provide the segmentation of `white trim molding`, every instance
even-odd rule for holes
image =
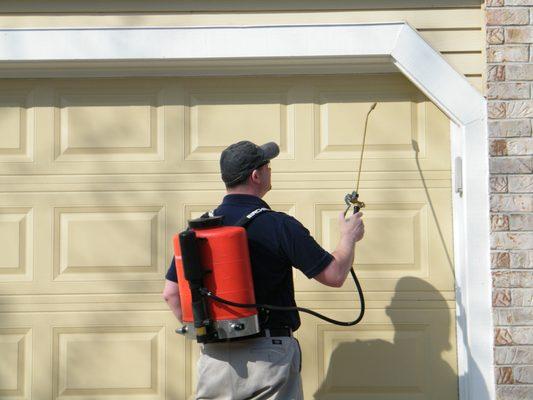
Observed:
[[[397,23],[205,27],[46,29],[0,29],[0,77],[48,77],[232,75],[385,72],[401,72],[451,119],[453,188],[457,186],[455,169],[462,165],[462,190],[453,194],[455,267],[457,292],[457,331],[460,400],[495,399],[493,363],[493,333],[491,300],[488,145],[485,99],[456,71],[406,22]]]

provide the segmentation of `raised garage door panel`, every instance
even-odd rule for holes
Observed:
[[[454,291],[451,238],[451,209],[449,188],[411,189],[385,188],[361,189],[361,198],[368,204],[363,210],[365,222],[365,239],[356,245],[355,266],[368,291],[393,291],[399,279],[407,275],[417,277],[432,284],[437,290]],[[338,214],[346,208],[339,202],[350,189],[347,185],[345,190],[333,189],[324,190],[286,191],[269,194],[268,199],[279,201],[283,198],[289,204],[294,204],[295,215],[309,228],[316,239],[329,251],[334,251],[339,241]],[[297,290],[303,292],[319,291],[323,293],[335,293],[354,290],[354,286],[350,279],[341,289],[325,287],[313,280],[308,280],[303,274],[297,273],[295,277]],[[414,283],[407,290],[419,290]]]
[[[10,399],[31,398],[40,399],[68,399],[74,397],[84,399],[105,399],[132,398],[145,400],[166,398],[173,399],[185,398],[185,340],[174,333],[175,320],[164,310],[153,311],[113,310],[102,311],[68,312],[59,308],[54,312],[27,312],[11,313],[7,318],[3,317],[0,332],[0,348],[5,350],[0,361],[0,371],[4,372],[0,381],[0,398]]]
[[[22,281],[16,285],[7,285],[1,289],[3,293],[36,294],[51,293],[114,293],[158,290],[167,263],[168,219],[176,220],[177,211],[173,209],[172,196],[150,192],[140,192],[133,196],[129,193],[97,192],[65,192],[5,193],[0,201],[0,233],[10,237],[8,242],[17,246],[18,252],[11,246],[1,253],[0,260],[7,268],[0,268],[0,278],[5,281]]]
[[[422,309],[431,305],[427,304],[420,309],[404,309],[395,298],[387,309],[369,309],[366,314],[364,323],[356,328],[348,328],[331,325],[307,316],[303,318],[302,328],[298,332],[298,339],[303,350],[303,380],[308,383],[305,387],[305,398],[312,398],[333,400],[364,399],[402,400],[421,399],[440,399],[445,400],[457,398],[457,379],[455,365],[456,353],[452,310],[444,308],[436,309]],[[324,306],[315,308],[341,320],[353,319],[354,311],[334,309]]]
[[[281,145],[281,153],[275,164],[277,172],[352,171],[360,150],[363,118],[372,102],[379,103],[369,124],[365,171],[415,171],[413,141],[419,146],[418,158],[423,169],[431,171],[446,169],[448,160],[434,155],[448,146],[446,137],[438,132],[448,131],[446,123],[437,124],[432,115],[435,111],[412,85],[398,77],[377,75],[371,79],[351,76],[323,77],[319,81],[308,78],[210,78],[131,80],[48,81],[3,82],[8,94],[1,94],[7,99],[0,103],[5,134],[0,144],[3,163],[16,163],[16,168],[4,167],[4,173],[106,174],[119,173],[160,173],[177,172],[218,174],[218,154],[227,144],[250,137],[257,141],[275,140]]]
[[[273,208],[297,217],[326,249],[333,251],[339,238],[338,214],[344,208],[343,197],[354,189],[365,113],[373,102],[379,102],[369,121],[360,192],[365,208],[366,237],[356,247],[355,266],[367,295],[368,312],[362,324],[354,328],[339,328],[305,316],[298,334],[304,354],[303,378],[307,398],[342,399],[420,399],[456,397],[456,361],[453,328],[454,295],[448,119],[411,84],[397,75],[346,76],[52,80],[3,81],[0,99],[0,181],[3,191],[0,203],[0,349],[6,356],[0,360],[0,398],[66,398],[93,399],[129,398],[148,399],[186,399],[194,394],[197,345],[173,334],[176,323],[160,297],[165,272],[172,255],[171,236],[184,228],[186,221],[216,206],[225,193],[217,170],[220,151],[231,143],[245,138],[261,143],[273,140],[280,144],[281,155],[272,162],[273,190],[264,198]],[[339,289],[327,288],[295,271],[297,303],[348,321],[357,312],[352,281]]]

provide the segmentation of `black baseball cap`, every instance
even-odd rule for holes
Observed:
[[[233,144],[229,146],[221,153],[220,162],[220,166],[222,178],[226,185],[234,185],[245,181],[254,170],[266,164],[272,159],[278,156],[280,150],[278,145],[274,142],[270,142],[260,146],[245,140]]]

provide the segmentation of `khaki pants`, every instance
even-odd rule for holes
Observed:
[[[301,373],[301,352],[297,340],[291,337],[262,337],[246,340],[224,343],[212,343],[201,346],[201,355],[198,361],[198,373],[197,400],[303,400]]]

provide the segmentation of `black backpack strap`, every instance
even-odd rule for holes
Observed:
[[[246,229],[247,227],[252,221],[255,217],[266,212],[272,211],[271,209],[267,208],[259,208],[240,218],[234,225],[234,226],[238,226],[242,227]]]
[[[199,218],[205,219],[206,218],[211,218],[215,216],[214,214],[214,210],[209,210],[211,211],[208,211],[201,215]]]

